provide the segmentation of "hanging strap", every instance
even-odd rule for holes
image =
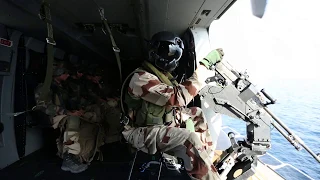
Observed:
[[[47,44],[47,68],[46,75],[44,83],[40,92],[40,100],[44,100],[47,98],[50,87],[52,81],[53,65],[54,56],[53,51],[53,46],[57,45],[56,44],[53,37],[53,29],[51,20],[50,5],[44,0],[43,0],[41,6],[39,15],[40,19],[46,22],[47,30],[47,36],[46,40]]]
[[[107,20],[104,15],[104,10],[103,8],[98,6],[100,15],[101,17],[103,27],[102,30],[107,36],[106,29],[110,37],[111,41],[113,47],[112,47],[115,54],[118,66],[119,71],[120,83],[121,85],[122,83],[122,77],[121,62],[119,52],[120,54],[120,48],[117,46],[113,36],[110,28],[108,24]]]

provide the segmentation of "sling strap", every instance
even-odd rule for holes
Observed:
[[[47,68],[45,80],[41,90],[40,96],[40,100],[44,100],[47,98],[52,80],[53,68],[54,55],[53,50],[53,46],[57,45],[56,44],[53,37],[53,28],[51,20],[50,5],[44,0],[43,0],[41,6],[39,15],[40,19],[46,22],[47,30],[47,36],[46,40],[47,44]]]
[[[144,71],[139,68],[136,69],[127,76],[125,80],[122,84],[120,94],[121,92],[120,96],[120,100],[121,114],[120,123],[126,125],[129,123],[129,117],[128,119],[127,114],[124,107],[124,102],[123,102],[126,85],[128,81],[132,76],[135,73],[142,72],[146,72]]]
[[[112,46],[113,51],[114,51],[118,66],[119,71],[120,83],[121,85],[122,83],[122,77],[121,62],[119,52],[120,54],[120,49],[117,45],[112,34],[112,32],[108,24],[107,20],[104,15],[104,10],[103,8],[98,6],[98,8],[102,22],[102,29],[103,33],[107,35],[106,31],[107,31],[109,35],[111,40]]]

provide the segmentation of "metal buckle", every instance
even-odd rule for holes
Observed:
[[[114,46],[113,49],[114,52],[118,52],[119,53],[120,52],[120,48],[119,48],[116,46]]]
[[[120,122],[121,124],[128,125],[130,120],[129,118],[122,113],[121,112]]]
[[[55,46],[56,44],[56,43],[53,38],[46,38],[47,43]]]
[[[104,20],[105,19],[104,14],[104,8],[100,7],[99,6],[99,11],[101,18],[101,20]]]
[[[46,18],[44,14],[40,13],[38,15],[40,19],[44,21]]]

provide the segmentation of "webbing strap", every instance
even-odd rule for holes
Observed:
[[[112,47],[115,54],[118,66],[119,71],[120,83],[121,85],[122,83],[122,74],[121,65],[120,54],[119,56],[120,50],[118,46],[117,46],[113,36],[110,28],[108,24],[107,20],[104,15],[104,9],[100,7],[99,6],[99,11],[101,18],[103,26],[103,30],[104,34],[108,35],[107,34],[105,31],[105,29],[107,30],[110,37],[111,41],[113,47]]]
[[[124,89],[125,87],[127,82],[131,76],[135,73],[140,72],[146,72],[138,68],[136,69],[127,76],[125,80],[122,84],[121,89],[120,100],[120,104],[122,113],[125,113],[125,110],[123,104],[124,106],[123,100],[124,92],[125,94]]]
[[[53,70],[52,68],[54,59],[53,48],[54,45],[56,45],[56,42],[54,41],[53,34],[53,28],[51,23],[51,19],[50,6],[45,0],[43,0],[42,3],[39,15],[40,19],[46,22],[47,30],[47,36],[46,40],[47,44],[47,68],[45,80],[41,90],[40,96],[40,100],[45,100],[48,94],[52,80],[52,76]]]
[[[7,113],[0,113],[0,115],[12,116],[16,117],[25,113],[32,111],[33,111],[39,106],[34,106],[31,110],[21,111],[21,112]]]
[[[9,113],[0,113],[0,115],[12,116],[16,117],[23,114],[31,111],[35,111],[38,107],[40,107],[44,106],[45,102],[43,101],[39,101],[37,105],[32,107],[31,109],[19,112]]]

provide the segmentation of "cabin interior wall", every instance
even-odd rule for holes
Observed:
[[[9,49],[5,49],[12,51],[12,56],[8,55],[4,56],[1,56],[1,61],[7,62],[11,63],[10,68],[10,73],[5,75],[0,75],[2,79],[1,98],[1,121],[4,126],[4,130],[2,134],[3,141],[3,145],[0,149],[0,169],[5,167],[18,160],[19,160],[18,154],[17,154],[14,130],[14,125],[13,116],[9,116],[3,113],[8,113],[13,112],[13,91],[14,77],[16,64],[18,43],[15,43],[20,40],[21,33],[15,31],[11,36],[10,40],[14,41],[13,46]],[[2,55],[4,54],[4,50],[1,51]],[[2,33],[1,37],[5,36]],[[3,47],[5,46],[0,46]]]
[[[101,21],[96,3],[104,9],[105,16],[112,27],[115,39],[121,51],[121,56],[128,58],[133,57],[137,59],[144,58],[145,39],[150,39],[153,34],[159,31],[164,30],[172,31],[180,35],[189,27],[193,26],[198,27],[208,27],[212,21],[220,16],[224,11],[234,0],[160,0],[162,1],[154,0],[87,0],[79,1],[75,0],[65,1],[47,0],[50,4],[54,27],[54,36],[58,44],[64,46],[64,49],[77,54],[90,54],[105,61],[113,62],[114,58],[109,36],[102,33],[101,28]],[[24,1],[18,0],[14,1],[4,0],[0,0],[3,11],[0,12],[0,22],[20,31],[27,35],[40,39],[44,39],[46,35],[46,29],[45,25],[38,17],[41,0],[33,1]],[[95,30],[91,31],[78,25],[88,24],[93,26]],[[123,29],[117,30],[116,25],[123,25]],[[204,11],[211,11],[205,14]]]
[[[228,8],[234,4],[237,0],[205,0],[205,1],[194,17],[194,18],[191,23],[192,26],[199,27],[209,27],[212,22],[212,21],[217,20],[225,13]]]
[[[45,39],[47,35],[47,29],[46,25],[43,21],[39,19],[40,1],[18,1],[0,0],[1,7],[0,16],[0,23],[4,24],[8,27],[12,29],[18,30],[28,36],[37,38],[38,39]],[[72,24],[65,22],[64,18],[60,19],[57,15],[52,6],[51,10],[52,17],[54,38],[58,46],[67,51],[71,53],[77,54],[83,56],[89,56],[86,54],[90,54],[90,59],[107,60],[108,55],[112,55],[112,52],[108,54],[104,46],[98,46],[100,45],[90,41],[85,37],[91,34],[86,32]]]
[[[143,2],[146,4],[146,10],[147,15],[145,15],[146,19],[144,20],[148,26],[146,27],[147,31],[146,38],[150,38],[155,33],[159,31],[165,30],[174,32],[179,35],[185,32],[186,28],[190,26],[190,24],[201,7],[205,0],[196,0],[198,1],[190,0],[165,0],[161,1],[155,0],[146,1]]]
[[[17,45],[19,41],[19,37],[21,33],[15,32],[8,38],[7,29],[1,28],[5,31],[1,31],[0,37],[8,39],[13,40],[13,44],[14,44],[12,48],[0,46],[3,48],[6,48],[14,53],[13,57],[5,56],[1,56],[1,61],[7,61],[11,63],[10,73],[6,75],[0,75],[1,89],[1,117],[0,121],[4,124],[4,130],[0,137],[1,144],[0,149],[0,169],[1,169],[20,159],[17,152],[17,148],[15,132],[14,117],[10,115],[6,115],[6,113],[14,112],[13,103],[14,94],[15,74],[17,62]],[[42,129],[26,128],[26,138],[25,155],[28,155],[37,150],[41,148],[43,144],[42,133]],[[3,49],[2,48],[2,54],[4,54]],[[27,57],[25,60],[27,61]]]

